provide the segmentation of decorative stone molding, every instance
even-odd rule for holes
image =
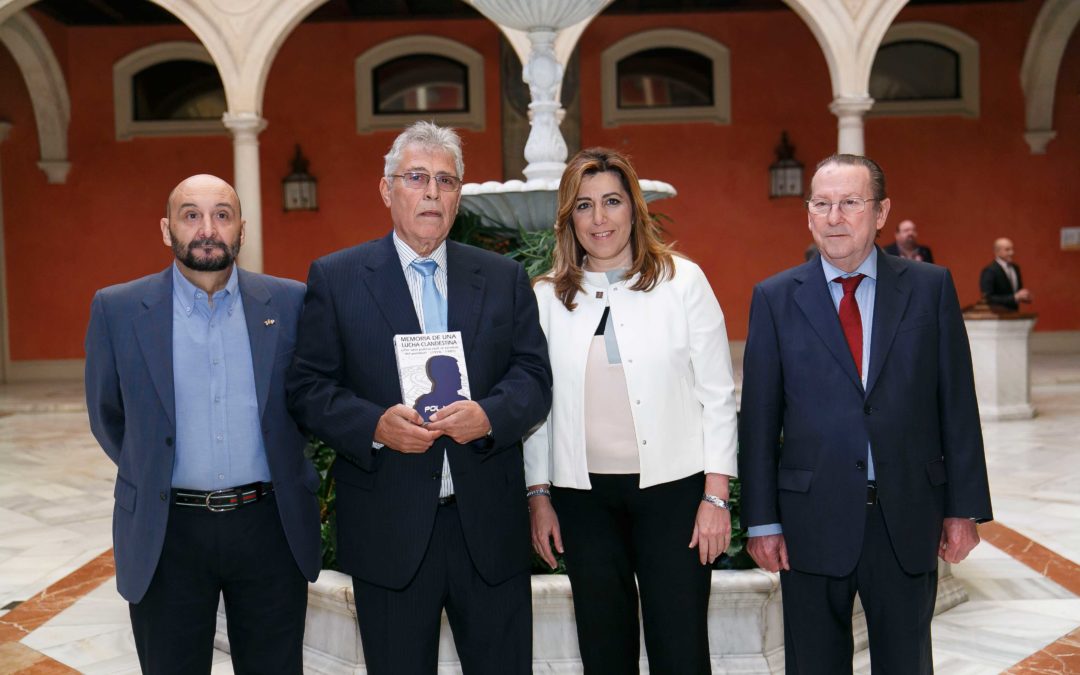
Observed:
[[[956,53],[959,60],[960,97],[956,99],[899,101],[876,101],[867,114],[871,116],[944,115],[956,115],[968,117],[978,117],[980,108],[979,63],[979,43],[967,34],[943,24],[927,22],[907,22],[892,25],[881,42],[881,47],[898,42],[911,41],[927,42],[944,47]]]
[[[480,131],[485,129],[485,104],[484,59],[480,53],[461,43],[450,39],[428,35],[410,35],[381,43],[362,53],[355,61],[355,91],[357,132],[362,134],[381,129],[400,129],[418,120],[432,120],[439,124]],[[467,71],[466,84],[468,91],[469,110],[465,112],[442,112],[434,111],[394,114],[374,114],[373,73],[377,67],[393,59],[414,54],[431,54],[455,60],[465,65]]]
[[[234,160],[234,187],[240,200],[244,218],[244,239],[238,259],[239,266],[249,271],[263,272],[263,238],[262,234],[259,147],[258,136],[267,126],[266,120],[252,112],[233,113],[227,112],[223,117],[222,123],[233,134]]]
[[[853,96],[851,97],[838,97],[830,104],[829,109],[838,119],[838,152],[859,155],[863,155],[865,151],[864,129],[863,118],[865,114],[873,105],[875,101],[867,96]]]
[[[603,51],[601,57],[601,104],[603,126],[610,127],[626,124],[691,122],[696,121],[728,125],[731,121],[730,85],[730,52],[725,45],[699,33],[680,29],[656,29],[636,33],[617,42]],[[712,64],[713,105],[708,107],[677,107],[630,109],[619,109],[617,66],[619,62],[628,56],[641,51],[656,48],[676,48],[692,51],[709,59]]]
[[[1031,402],[1030,391],[1030,341],[1036,316],[1028,314],[1002,318],[964,318],[970,344],[976,391],[980,415],[983,420],[1029,419],[1035,415],[1035,409]]]
[[[1021,84],[1025,99],[1026,130],[1024,136],[1033,154],[1045,154],[1048,143],[1057,135],[1053,128],[1053,109],[1059,69],[1067,45],[1080,19],[1080,3],[1075,0],[1046,0],[1040,10],[1028,40],[1021,68]]]
[[[196,61],[217,67],[206,48],[196,42],[175,41],[154,44],[131,53],[117,61],[113,67],[114,115],[116,140],[128,140],[136,136],[225,135],[227,131],[220,120],[135,120],[133,116],[132,87],[133,77],[142,70],[160,63],[178,60]]]
[[[22,72],[31,100],[38,132],[41,160],[38,165],[46,174],[48,182],[53,184],[64,183],[70,166],[68,159],[68,129],[70,121],[70,101],[64,76],[56,57],[46,37],[29,14],[25,12],[17,12],[0,25],[0,41],[6,45]]]

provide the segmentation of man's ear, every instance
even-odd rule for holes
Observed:
[[[391,204],[391,198],[390,193],[391,187],[389,181],[386,177],[381,177],[379,185],[379,191],[385,206],[390,208]]]
[[[242,219],[240,223],[240,235],[239,242],[241,246],[244,244],[246,232],[246,220]]]
[[[172,239],[169,224],[169,218],[162,218],[160,221],[160,227],[161,229],[163,242],[166,246],[171,248],[172,244]]]

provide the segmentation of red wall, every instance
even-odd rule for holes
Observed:
[[[825,61],[811,33],[792,11],[599,17],[580,40],[582,145],[610,145],[631,152],[641,176],[673,183],[680,195],[653,205],[675,221],[667,228],[681,249],[703,265],[726,312],[732,339],[743,339],[752,284],[799,261],[810,238],[801,201],[767,199],[768,170],[781,129],[787,130],[809,175],[815,162],[836,148],[836,119],[828,110],[831,87]],[[165,40],[194,39],[184,27],[66,28],[37,15],[65,70],[73,108],[69,142],[72,169],[66,185],[48,185],[37,165],[39,149],[29,96],[11,56],[0,49],[0,117],[15,124],[9,139],[0,146],[12,359],[80,358],[90,297],[97,288],[159,270],[171,260],[156,228],[169,190],[186,175],[207,171],[232,180],[231,137],[141,138],[117,143],[113,128],[112,63],[136,49]],[[1026,282],[1035,295],[1040,330],[1080,330],[1080,306],[1073,293],[1080,283],[1080,254],[1059,252],[1059,227],[1078,225],[1077,158],[1080,152],[1080,101],[1070,83],[1080,82],[1080,40],[1072,39],[1061,67],[1054,121],[1058,135],[1044,156],[1032,156],[1023,140],[1024,116],[1018,69],[1040,2],[1026,1],[905,9],[897,20],[939,21],[967,32],[981,44],[981,116],[977,119],[946,117],[872,118],[866,122],[867,152],[885,167],[894,210],[881,243],[889,243],[895,222],[911,217],[940,262],[952,268],[964,304],[976,300],[978,270],[989,261],[994,237],[1013,237]],[[463,133],[468,182],[502,178],[497,29],[483,19],[446,21],[301,24],[281,47],[267,82],[263,113],[270,126],[260,135],[265,268],[270,273],[304,279],[309,261],[327,252],[384,234],[390,225],[376,190],[383,157],[395,133],[356,134],[353,59],[368,48],[387,39],[419,32],[455,38],[483,53],[486,66],[486,131]],[[602,127],[600,119],[600,53],[632,31],[675,26],[701,32],[725,44],[731,52],[732,123]],[[298,141],[319,180],[319,213],[282,213],[280,183]]]

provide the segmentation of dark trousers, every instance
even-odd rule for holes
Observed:
[[[845,577],[831,577],[794,571],[781,572],[785,631],[786,671],[789,675],[839,675],[852,672],[853,645],[852,626],[853,601],[857,591],[864,608],[867,623],[872,672],[876,675],[932,675],[931,627],[937,587],[937,570],[912,576],[902,569],[894,553],[879,505],[868,506],[863,547],[855,572]]]
[[[438,650],[442,609],[446,611],[464,675],[529,675],[532,671],[532,627],[530,574],[526,571],[496,585],[490,585],[481,578],[469,557],[462,531],[457,505],[439,506],[429,546],[416,575],[404,589],[392,590],[353,578],[359,627],[368,675],[434,675],[438,668]]]
[[[187,506],[171,506],[162,554],[147,593],[139,603],[130,605],[130,615],[142,672],[153,674],[172,673],[185,674],[210,673],[219,597],[224,596],[229,640],[234,673],[302,673],[302,651],[308,586],[291,553],[282,528],[274,495],[232,511],[216,513]]]
[[[649,672],[658,675],[691,675],[710,672],[707,615],[712,570],[700,563],[697,549],[688,549],[704,486],[703,474],[644,489],[638,489],[638,475],[590,474],[592,490],[553,489],[553,504],[559,516],[568,573],[572,587],[578,638],[585,674],[592,675],[638,674],[640,647],[638,615],[638,593],[639,589]]]

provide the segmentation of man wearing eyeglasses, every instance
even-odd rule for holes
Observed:
[[[787,673],[833,675],[852,672],[852,607],[857,592],[865,608],[873,673],[907,675],[933,673],[930,628],[936,594],[938,556],[951,564],[962,561],[979,540],[975,523],[992,519],[991,507],[968,342],[953,281],[945,268],[884,254],[874,243],[890,211],[883,171],[871,159],[853,155],[835,155],[818,164],[807,203],[809,228],[821,253],[806,263],[763,281],[754,289],[744,363],[740,427],[740,473],[742,480],[742,522],[749,527],[748,550],[762,568],[780,573],[784,605]]]
[[[374,675],[435,674],[437,665],[441,613],[445,608],[464,673],[530,673],[532,632],[527,511],[521,437],[547,415],[551,400],[551,373],[534,297],[522,265],[499,255],[446,240],[458,209],[463,168],[460,140],[452,130],[421,121],[401,133],[388,153],[379,189],[394,228],[387,236],[316,260],[310,268],[304,314],[287,386],[291,411],[303,425],[336,450],[338,558],[341,569],[353,576],[358,620],[368,672]],[[449,404],[432,415],[429,423],[402,402],[394,345],[395,335],[461,331],[471,398]]]

